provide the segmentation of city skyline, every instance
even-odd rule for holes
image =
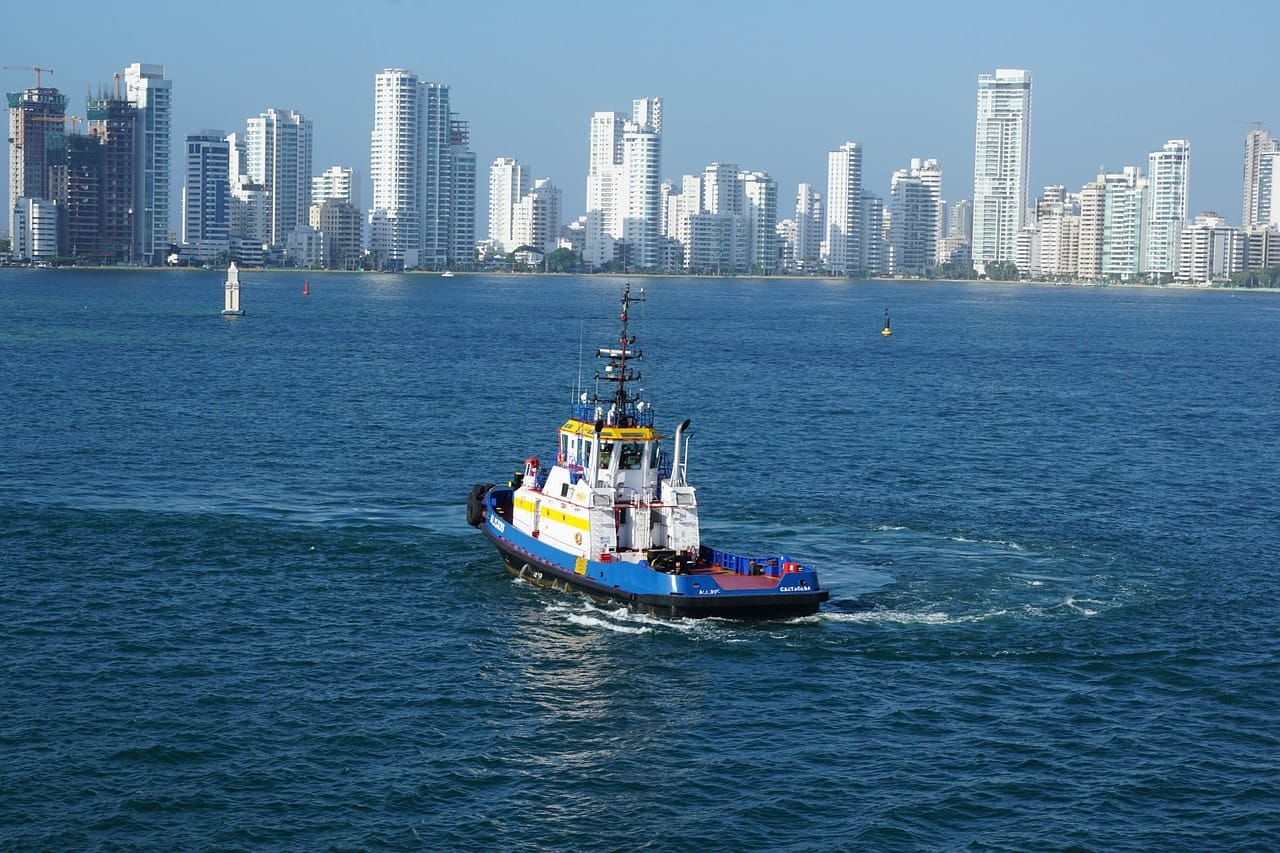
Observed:
[[[217,16],[199,20],[200,39],[186,39],[179,10],[147,2],[125,20],[108,19],[3,57],[4,64],[53,68],[43,81],[70,96],[69,113],[82,114],[82,95],[111,85],[113,72],[135,61],[162,65],[173,84],[172,144],[205,127],[241,129],[248,118],[270,108],[296,110],[315,123],[314,169],[346,164],[368,177],[374,75],[388,67],[406,67],[450,87],[453,108],[468,119],[478,164],[506,156],[532,163],[563,190],[566,220],[582,213],[588,158],[585,139],[591,116],[649,92],[664,98],[662,178],[699,173],[710,162],[729,162],[771,174],[785,199],[799,183],[825,185],[826,153],[853,139],[863,147],[865,189],[887,199],[892,174],[913,157],[937,159],[945,176],[942,197],[951,203],[972,196],[974,80],[997,67],[1028,68],[1035,76],[1029,188],[1032,199],[1049,183],[1079,188],[1100,174],[1140,165],[1168,139],[1189,139],[1195,152],[1188,215],[1211,209],[1233,222],[1240,211],[1244,136],[1256,121],[1272,126],[1251,81],[1267,79],[1261,58],[1237,49],[1227,17],[1185,26],[1096,3],[981,21],[947,6],[917,7],[909,14],[880,9],[857,12],[857,50],[826,47],[831,24],[855,24],[855,13],[833,3],[803,3],[785,20],[741,18],[725,42],[706,39],[723,9],[657,3],[646,18],[626,19],[625,35],[608,38],[625,12],[564,3],[525,30],[481,27],[482,21],[516,15],[515,3],[489,3],[485,17],[379,2],[344,26],[342,50],[317,60],[313,54],[329,24],[300,3],[287,2],[260,9],[234,0]],[[280,50],[262,67],[226,60],[228,47],[273,28],[288,29],[298,47]],[[1101,21],[1132,32],[1135,46],[1159,42],[1161,51],[1111,51],[1103,63],[1083,60]],[[913,35],[912,48],[929,63],[897,63],[890,35],[906,26]],[[618,50],[659,44],[662,61],[621,62]],[[34,85],[33,72],[7,69],[0,78],[7,92]],[[10,13],[11,24],[32,31],[41,19],[37,9],[22,7]],[[180,211],[172,209],[169,223],[176,232]],[[1045,50],[1050,34],[1062,50]]]

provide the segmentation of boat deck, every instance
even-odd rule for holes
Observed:
[[[774,589],[780,583],[780,578],[775,575],[750,575],[715,567],[689,572],[693,575],[710,575],[723,590],[757,590]]]

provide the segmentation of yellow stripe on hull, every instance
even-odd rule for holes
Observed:
[[[590,526],[590,522],[588,518],[580,517],[545,506],[542,506],[540,513],[541,517],[549,521],[559,522],[576,529],[584,531],[588,530]]]

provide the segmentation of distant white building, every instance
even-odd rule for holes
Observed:
[[[387,69],[375,75],[374,110],[374,125],[371,137],[371,172],[372,204],[369,215],[369,247],[379,268],[409,268],[417,266],[422,242],[423,192],[424,181],[422,131],[425,120],[419,78],[407,69]]]
[[[814,269],[821,260],[821,250],[825,225],[822,195],[808,183],[798,184],[795,212],[795,238],[794,261],[798,269]]]
[[[166,79],[164,65],[133,63],[124,69],[123,78],[127,99],[137,107],[134,199],[138,207],[134,218],[135,244],[132,257],[150,265],[162,265],[168,252],[170,216],[172,81]]]
[[[516,205],[513,212],[512,231],[510,239],[511,246],[503,251],[513,251],[521,246],[529,246],[544,255],[551,253],[558,247],[561,230],[562,192],[547,178],[536,180],[532,189],[524,195]]]
[[[311,199],[312,143],[312,123],[296,111],[271,108],[248,120],[245,137],[246,169],[251,180],[264,188],[268,195],[269,215],[267,238],[272,245],[283,245],[289,233],[299,225],[308,225]]]
[[[1259,127],[1247,134],[1245,142],[1243,189],[1243,202],[1241,227],[1245,229],[1268,224],[1272,217],[1272,163],[1263,161],[1277,152],[1277,141],[1269,130]]]
[[[14,259],[24,261],[38,261],[57,257],[58,207],[54,201],[38,198],[21,197],[14,200],[12,211],[11,255]]]
[[[980,274],[988,262],[1014,262],[1017,236],[1023,225],[1028,202],[1030,122],[1032,76],[1029,70],[997,69],[994,75],[979,75],[976,125],[972,241],[972,261]]]
[[[1142,272],[1154,275],[1171,275],[1177,271],[1177,256],[1181,232],[1188,216],[1188,186],[1190,163],[1190,143],[1185,140],[1168,140],[1160,151],[1150,152],[1148,160],[1148,187],[1145,217],[1145,257]]]
[[[827,209],[823,259],[828,271],[837,275],[859,275],[863,273],[864,251],[864,234],[862,188],[862,148],[858,142],[847,142],[828,154],[828,170],[826,200]]]
[[[1147,184],[1138,167],[1128,166],[1118,173],[1104,173],[1081,189],[1078,236],[1078,277],[1091,280],[1106,276],[1128,280],[1139,275],[1143,253],[1143,217]]]
[[[305,224],[294,228],[286,238],[284,253],[284,261],[287,265],[303,269],[318,268],[325,266],[326,252],[324,233],[320,230]]]
[[[941,220],[941,172],[936,161],[913,158],[910,167],[896,171],[891,180],[888,272],[892,275],[924,276],[937,262]]]
[[[598,267],[620,256],[630,268],[656,269],[661,266],[662,183],[661,178],[662,102],[660,98],[643,98],[634,100],[631,117],[615,112],[597,112],[592,116],[590,128],[584,261],[589,267]]]
[[[348,204],[358,208],[361,206],[361,188],[359,174],[353,167],[334,165],[311,179],[311,206],[320,207],[327,201],[332,200]]]
[[[513,220],[515,208],[531,189],[531,177],[527,169],[513,157],[498,157],[491,164],[489,174],[488,238],[500,252],[511,252],[518,244],[513,237]]]
[[[1178,280],[1204,285],[1225,283],[1235,273],[1243,270],[1246,253],[1244,232],[1229,225],[1215,213],[1205,212],[1196,216],[1194,222],[1182,232],[1179,254]]]
[[[764,171],[741,172],[740,179],[743,185],[744,215],[748,241],[747,250],[747,271],[767,275],[777,272],[779,263],[776,227],[777,223],[777,182]]]

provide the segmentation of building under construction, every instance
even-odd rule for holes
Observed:
[[[50,162],[51,195],[60,208],[58,236],[59,256],[96,262],[102,261],[99,238],[102,226],[102,180],[104,147],[97,137],[56,133],[48,137],[48,154]]]
[[[55,88],[38,86],[20,92],[8,93],[10,161],[9,180],[10,193],[9,228],[11,234],[17,233],[13,219],[17,198],[46,199],[50,197],[47,146],[47,137],[51,134],[62,133],[68,99]]]
[[[112,263],[133,262],[135,201],[135,144],[137,129],[137,107],[128,100],[105,96],[87,99],[86,112],[89,136],[98,139],[102,146],[101,208],[98,253],[102,261]]]

